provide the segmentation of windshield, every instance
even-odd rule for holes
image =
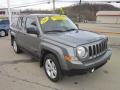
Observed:
[[[0,24],[9,24],[9,20],[2,20],[1,19]]]
[[[58,15],[60,16],[52,16],[39,18],[39,22],[44,33],[45,32],[61,32],[70,31],[77,30],[78,29],[76,25],[68,18],[66,16],[60,15],[62,16]]]

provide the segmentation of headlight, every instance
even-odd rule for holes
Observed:
[[[80,46],[80,47],[77,48],[77,53],[80,58],[85,58],[87,56],[87,52],[86,48]]]

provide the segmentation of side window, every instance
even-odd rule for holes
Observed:
[[[36,30],[38,30],[36,22],[37,21],[33,18],[27,18],[26,23],[26,29],[33,28]]]
[[[12,17],[12,21],[11,24],[12,22],[12,27],[17,28],[17,25],[18,17],[14,17],[13,19]]]
[[[18,29],[21,30],[22,28],[21,23],[21,19],[22,21],[23,17],[19,17],[18,22]]]
[[[23,17],[21,20],[21,25],[22,29],[26,29],[25,28],[26,17]]]

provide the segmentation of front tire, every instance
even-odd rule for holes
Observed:
[[[62,72],[60,66],[58,62],[58,60],[55,55],[51,54],[47,54],[44,59],[44,69],[47,76],[50,80],[54,82],[58,82],[58,81],[62,80],[63,77]]]
[[[18,45],[17,44],[15,40],[13,39],[12,43],[13,49],[15,53],[21,53],[22,51]]]

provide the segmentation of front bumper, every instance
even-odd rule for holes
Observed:
[[[93,68],[96,69],[97,69],[107,63],[108,60],[110,60],[110,58],[112,54],[112,53],[111,49],[108,49],[105,54],[94,59],[88,61],[88,62],[80,64],[67,63],[68,67],[68,70],[63,70],[63,73],[66,75],[74,75],[83,73],[91,71]]]

